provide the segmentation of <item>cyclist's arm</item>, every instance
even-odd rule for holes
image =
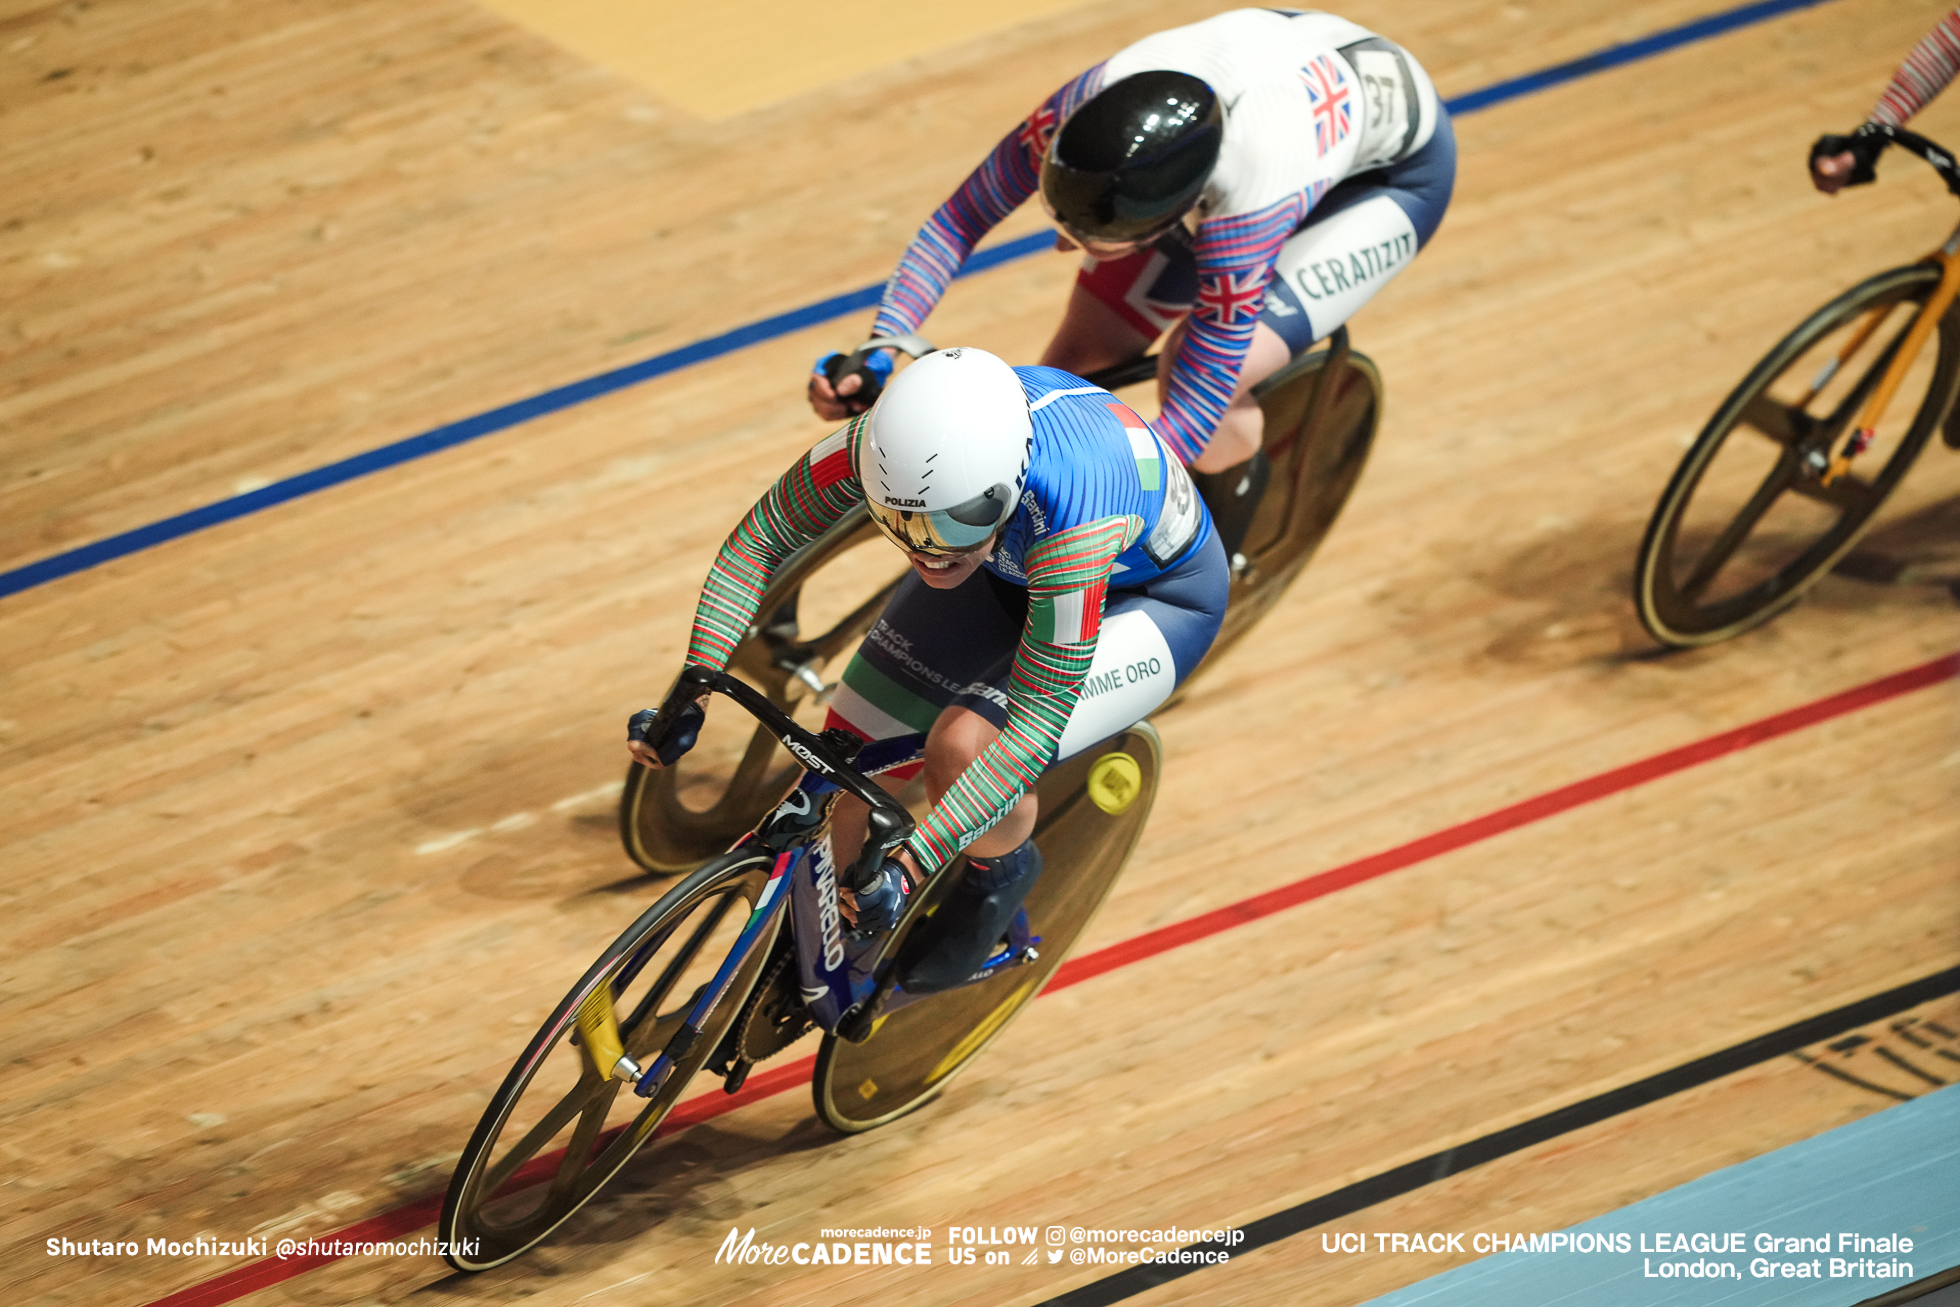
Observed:
[[[794,551],[818,537],[865,497],[851,464],[851,451],[862,416],[817,444],[772,486],[735,528],[712,563],[697,607],[687,660],[723,670],[747,632],[771,576]]]
[[[1253,213],[1207,220],[1199,226],[1195,248],[1199,288],[1180,349],[1173,363],[1160,418],[1151,424],[1178,458],[1188,464],[1204,451],[1232,400],[1264,301],[1265,289],[1282,246],[1306,215],[1306,198],[1297,194]]]
[[[980,239],[1037,191],[1042,157],[1057,125],[1100,84],[1102,65],[1097,65],[1052,94],[1022,123],[1008,133],[958,190],[930,217],[906,251],[886,287],[872,332],[873,336],[899,336],[917,331]]]
[[[1141,522],[1131,517],[1109,517],[1074,527],[1041,543],[1026,555],[1030,612],[1010,674],[1007,719],[999,735],[956,780],[906,846],[923,871],[931,873],[946,865],[957,853],[1003,818],[1042,773],[1075,707],[1094,654],[1108,579],[1116,558],[1141,529]]]
[[[1960,9],[1954,9],[1934,30],[1921,40],[1897,71],[1870,115],[1869,120],[1900,127],[1943,90],[1960,71]]]

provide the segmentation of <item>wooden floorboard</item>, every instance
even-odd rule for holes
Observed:
[[[630,875],[612,826],[621,719],[668,683],[708,557],[743,508],[823,429],[799,399],[807,361],[863,329],[859,318],[794,334],[0,601],[0,1298],[133,1306],[227,1270],[228,1260],[49,1258],[45,1239],[323,1234],[435,1190],[521,1043],[589,960],[660,888]],[[1041,93],[1135,36],[1210,11],[1192,3],[1096,4],[720,121],[703,122],[461,0],[323,5],[126,1],[0,11],[0,566],[17,565],[881,278],[918,221]],[[1870,540],[1906,580],[1827,579],[1797,610],[1732,645],[1655,658],[1627,599],[1639,531],[1688,438],[1745,368],[1803,313],[1854,280],[1932,248],[1957,215],[1928,169],[1890,159],[1881,185],[1824,201],[1801,176],[1807,141],[1856,122],[1938,5],[1839,0],[1460,119],[1460,189],[1435,244],[1353,324],[1387,379],[1387,411],[1372,464],[1339,526],[1292,594],[1160,724],[1168,779],[1139,853],[1081,948],[1102,948],[1615,767],[1952,652],[1960,455],[1931,448]],[[791,1091],[663,1141],[560,1238],[508,1269],[465,1281],[428,1258],[350,1259],[259,1293],[259,1302],[592,1301],[1032,1303],[1093,1276],[1067,1267],[789,1275],[711,1265],[730,1226],[795,1240],[841,1224],[1234,1224],[1960,961],[1960,692],[1948,681],[1572,811],[1046,997],[933,1108],[868,1137],[832,1138]],[[1555,1229],[1878,1109],[1888,1100],[1787,1058],[1402,1198],[1336,1229]],[[1699,16],[1703,3],[1349,7],[1414,50],[1452,95]],[[1147,1301],[1356,1302],[1446,1268],[1447,1259],[1331,1259],[1309,1235],[1153,1292]],[[1032,257],[956,285],[928,331],[1022,360],[1039,352],[1073,272],[1063,257]],[[1935,139],[1960,139],[1960,102],[1938,102],[1919,124]]]

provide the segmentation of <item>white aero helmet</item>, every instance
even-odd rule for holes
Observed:
[[[860,431],[857,464],[871,516],[883,532],[902,548],[929,554],[966,553],[982,547],[1010,516],[1024,484],[1032,445],[1032,419],[1020,378],[1002,359],[983,350],[965,347],[937,351],[918,360],[888,384]]]

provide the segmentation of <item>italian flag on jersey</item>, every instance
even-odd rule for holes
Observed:
[[[1028,621],[1029,632],[1035,639],[1058,645],[1082,644],[1094,639],[1099,630],[1106,589],[1106,580],[1100,579],[1083,588],[1056,594],[1035,594],[1030,597]]]
[[[813,447],[808,457],[815,488],[820,490],[848,478],[851,474],[850,443],[858,423],[854,421],[830,435]]]
[[[1106,405],[1123,426],[1133,452],[1142,489],[1149,493],[1163,488],[1164,480],[1161,448],[1147,425],[1125,405],[1118,401]]]

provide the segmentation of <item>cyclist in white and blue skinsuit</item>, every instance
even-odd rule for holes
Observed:
[[[1263,421],[1250,389],[1342,324],[1407,265],[1440,225],[1455,178],[1455,147],[1449,119],[1421,65],[1403,49],[1334,14],[1247,8],[1146,37],[1057,90],[1005,139],[921,229],[889,282],[872,334],[891,337],[916,332],[978,240],[1038,190],[1067,242],[1087,253],[1060,326],[1040,361],[1079,374],[1134,357],[1167,328],[1161,416],[1151,424],[1177,456],[1191,465],[1230,545],[1250,518],[1250,504],[1231,504],[1226,490],[1254,477]],[[858,382],[845,377],[840,395],[820,373],[810,378],[810,402],[826,418],[846,417]]]
[[[1229,586],[1223,553],[1184,468],[1168,457],[1145,423],[1112,394],[1057,369],[1016,367],[1033,421],[1031,452],[1018,501],[971,578],[953,589],[935,589],[921,576],[906,577],[845,672],[826,721],[869,740],[931,730],[941,711],[958,705],[1002,729],[1013,707],[1012,663],[1027,638],[1054,637],[1030,621],[1030,586],[1078,592],[1095,642],[1093,667],[1080,659],[1043,707],[1044,725],[1015,734],[1042,737],[1052,757],[1065,757],[1134,723],[1163,703],[1205,656],[1221,624]],[[868,492],[874,493],[875,472],[863,470]],[[1030,753],[1025,762],[1038,766],[1049,760]],[[1061,656],[1043,655],[1058,668]]]

